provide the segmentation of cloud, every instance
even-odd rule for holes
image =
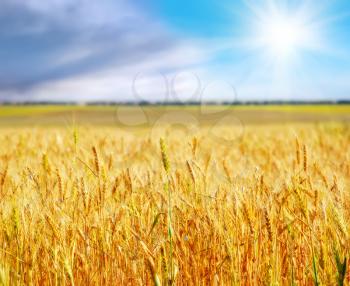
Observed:
[[[169,73],[177,69],[184,69],[205,61],[205,49],[192,42],[181,40],[168,33],[164,28],[141,11],[137,6],[133,6],[127,1],[102,0],[97,2],[82,0],[75,1],[69,0],[60,1],[56,0],[41,1],[37,0],[22,1],[18,0],[4,0],[0,14],[0,39],[3,44],[0,51],[0,100],[4,101],[15,100],[98,100],[120,98],[127,99],[132,83],[133,77],[138,73],[150,73],[150,79],[155,71]]]
[[[93,28],[106,26],[125,25],[127,20],[136,20],[141,21],[145,20],[142,14],[134,7],[130,5],[128,1],[116,0],[117,1],[109,0],[94,1],[82,0],[49,0],[45,1],[37,0],[2,0],[1,17],[8,15],[8,26],[12,26],[13,23],[17,23],[16,30],[10,33],[39,32],[52,29],[54,26],[74,30],[80,30],[86,28]],[[32,29],[39,26],[42,29]],[[135,22],[127,22],[132,25]]]
[[[200,68],[196,68],[195,64],[205,59],[207,55],[203,52],[196,49],[185,43],[181,44],[179,42],[176,46],[155,52],[150,53],[145,57],[138,61],[128,61],[124,64],[118,63],[113,63],[100,68],[73,74],[63,77],[43,81],[19,91],[15,89],[6,92],[0,93],[0,97],[9,96],[15,101],[29,100],[38,101],[52,101],[61,100],[82,102],[87,101],[107,100],[108,101],[137,101],[141,100],[152,101],[164,101],[169,99],[171,81],[179,71],[183,72],[186,68],[197,75],[201,72]],[[176,86],[187,84],[185,79]]]

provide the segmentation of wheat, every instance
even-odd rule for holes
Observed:
[[[117,176],[114,181],[113,187],[111,192],[113,196],[114,195],[115,195],[116,192],[120,184],[120,178],[121,177]]]
[[[160,144],[162,160],[163,165],[164,169],[169,176],[170,167],[169,158],[168,159],[167,149],[163,138],[160,139]]]
[[[198,140],[195,136],[192,140],[192,156],[195,157],[198,145]]]
[[[346,267],[349,237],[348,230],[350,198],[347,188],[350,184],[345,153],[346,147],[350,145],[350,129],[336,123],[302,124],[286,123],[283,127],[278,124],[246,127],[244,136],[238,144],[226,144],[209,138],[207,125],[197,130],[196,135],[190,134],[179,137],[172,127],[154,126],[154,134],[167,134],[156,143],[146,127],[136,131],[134,136],[113,127],[80,126],[79,134],[59,127],[21,128],[0,128],[0,243],[0,283],[7,285],[183,285],[288,285],[340,285],[347,282]],[[232,126],[225,126],[219,131],[223,134],[237,132]],[[231,164],[235,165],[233,177]]]
[[[306,174],[308,167],[308,160],[307,153],[307,149],[305,145],[303,145],[303,169]]]
[[[59,193],[60,198],[63,202],[64,198],[63,185],[62,181],[62,177],[61,177],[59,169],[57,168],[56,170],[57,178]]]
[[[193,184],[197,183],[196,182],[196,180],[194,172],[192,167],[189,161],[186,161],[186,166],[192,180]]]
[[[96,146],[92,147],[92,149],[94,157],[94,161],[95,171],[98,177],[99,177],[100,173],[100,164],[98,155],[96,147],[94,147]]]
[[[267,209],[265,207],[264,212],[265,223],[268,235],[269,240],[271,243],[273,238],[271,224]]]
[[[229,169],[227,165],[226,160],[223,160],[222,162],[224,170],[224,171],[229,182],[232,183]]]
[[[8,170],[8,166],[6,166],[4,171],[2,175],[1,176],[0,185],[1,189],[2,189],[5,183],[5,180],[7,176]]]
[[[244,218],[245,218],[248,224],[249,228],[251,234],[255,233],[254,232],[253,224],[251,218],[246,204],[244,202],[243,205],[242,204]]]
[[[296,156],[297,164],[299,167],[300,163],[300,146],[299,141],[296,137]]]

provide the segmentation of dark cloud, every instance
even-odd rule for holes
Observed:
[[[109,67],[120,67],[144,60],[156,53],[170,49],[177,45],[177,42],[156,25],[152,23],[134,7],[127,6],[122,2],[103,0],[95,11],[93,2],[81,1],[64,1],[60,4],[52,0],[43,2],[52,2],[57,10],[51,10],[47,4],[32,0],[25,4],[14,1],[5,1],[1,8],[0,17],[0,91],[9,91],[22,92],[48,81],[59,80],[100,70]]]

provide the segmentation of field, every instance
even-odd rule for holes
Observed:
[[[303,105],[299,106],[287,105],[252,105],[230,106],[116,106],[72,106],[68,105],[64,106],[55,105],[49,106],[0,106],[0,126],[50,126],[70,126],[76,124],[91,125],[99,125],[136,127],[152,127],[159,121],[168,114],[173,114],[172,121],[182,120],[185,113],[185,119],[189,118],[194,121],[199,125],[211,125],[217,121],[228,115],[233,115],[237,118],[244,124],[302,122],[335,121],[350,121],[350,105]]]
[[[49,107],[0,107],[0,284],[5,285],[350,285],[350,272],[347,266],[350,247],[350,106],[258,107],[207,107],[204,111],[192,107],[133,107]]]

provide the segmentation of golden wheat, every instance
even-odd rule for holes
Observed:
[[[331,123],[315,125],[305,124],[246,126],[243,137],[233,142],[222,142],[211,137],[206,128],[199,129],[195,134],[178,135],[175,130],[159,126],[157,132],[139,129],[133,136],[121,129],[109,127],[79,127],[79,132],[59,127],[37,128],[0,128],[0,176],[0,283],[6,285],[274,285],[349,285],[350,273],[343,261],[349,256],[350,189],[349,162],[346,153],[350,145],[350,128],[347,124]],[[227,125],[220,131],[233,137],[241,130]],[[163,134],[163,139],[155,138],[153,134]]]

